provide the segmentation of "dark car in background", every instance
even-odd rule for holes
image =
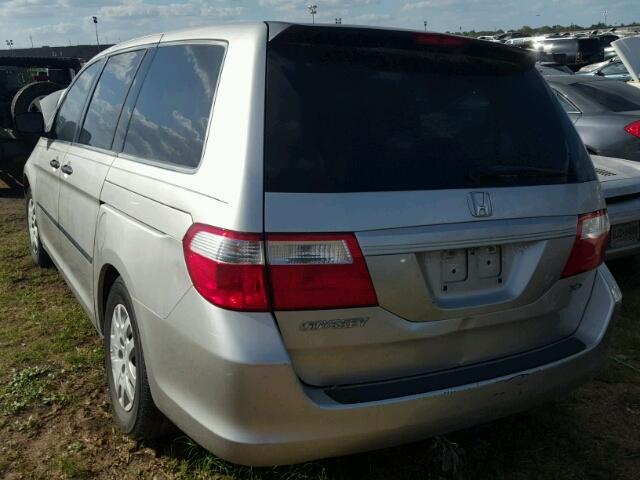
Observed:
[[[553,62],[536,62],[536,70],[544,76],[551,76],[564,74],[569,75],[573,75],[574,73],[571,69],[564,65]]]
[[[0,128],[12,129],[15,115],[25,112],[34,107],[34,101],[67,86],[81,67],[79,59],[70,58],[47,57],[0,57]]]
[[[604,60],[604,50],[598,37],[580,37],[558,38],[550,37],[536,41],[533,45],[538,61],[545,62],[553,62],[563,64],[575,71],[586,65]]]
[[[592,76],[567,75],[545,77],[574,124],[588,150],[594,154],[640,161],[640,90],[618,81]]]
[[[67,87],[81,67],[81,61],[76,58],[50,57],[26,57],[0,56],[0,177],[7,183],[13,186],[17,178],[21,178],[22,168],[37,141],[37,137],[21,135],[17,132],[15,126],[15,119],[17,115],[29,112],[39,111],[39,100],[56,91]]]

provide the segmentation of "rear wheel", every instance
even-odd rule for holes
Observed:
[[[38,265],[42,267],[47,267],[51,266],[52,262],[48,254],[44,249],[41,242],[39,232],[36,213],[36,203],[33,197],[30,188],[26,194],[26,209],[28,229],[29,237],[30,251],[33,261]]]
[[[114,419],[123,432],[138,440],[154,438],[168,433],[172,428],[171,424],[155,405],[151,396],[142,349],[139,331],[130,296],[121,278],[118,278],[114,283],[109,294],[105,314],[104,338],[105,360],[109,391]]]

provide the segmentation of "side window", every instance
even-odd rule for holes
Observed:
[[[110,57],[99,79],[88,109],[78,142],[84,144],[106,149],[110,149],[118,119],[129,88],[138,66],[144,54],[144,50],[139,50],[116,55]]]
[[[85,70],[80,75],[67,93],[59,110],[55,121],[54,130],[57,139],[71,142],[74,140],[75,134],[83,109],[91,88],[97,75],[102,67],[103,62],[102,60],[91,65]]]
[[[578,109],[566,99],[563,95],[558,92],[554,90],[555,94],[566,113],[580,113]]]
[[[224,47],[217,45],[175,45],[159,47],[144,81],[132,114],[124,145],[123,152],[142,158],[173,165],[194,168],[199,164],[216,87],[224,55]]]

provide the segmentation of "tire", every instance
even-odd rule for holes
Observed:
[[[174,427],[157,408],[153,402],[148,381],[138,326],[130,296],[120,276],[114,283],[109,293],[105,311],[104,335],[105,364],[107,375],[109,392],[114,420],[123,432],[134,439],[141,440],[156,438],[172,432]]]
[[[31,189],[28,189],[25,197],[26,203],[26,213],[29,238],[30,251],[33,261],[39,266],[45,268],[50,267],[52,263],[51,259],[43,246],[39,234],[39,229],[37,224],[36,203],[32,195]]]
[[[33,82],[22,87],[14,96],[11,103],[11,115],[12,119],[15,119],[16,115],[34,110],[33,102],[37,99],[48,95],[64,87],[52,82]]]

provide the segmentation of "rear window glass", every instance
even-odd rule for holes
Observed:
[[[306,42],[278,42],[278,36],[268,49],[265,155],[266,190],[274,192],[347,192],[419,190],[563,183],[594,180],[593,167],[567,117],[533,67],[419,50],[393,50],[384,46],[344,47],[344,39],[337,45],[316,45]]]
[[[616,112],[640,110],[640,90],[615,80],[608,81],[581,83],[575,83],[571,86],[579,92],[585,97],[601,105],[611,111]]]

